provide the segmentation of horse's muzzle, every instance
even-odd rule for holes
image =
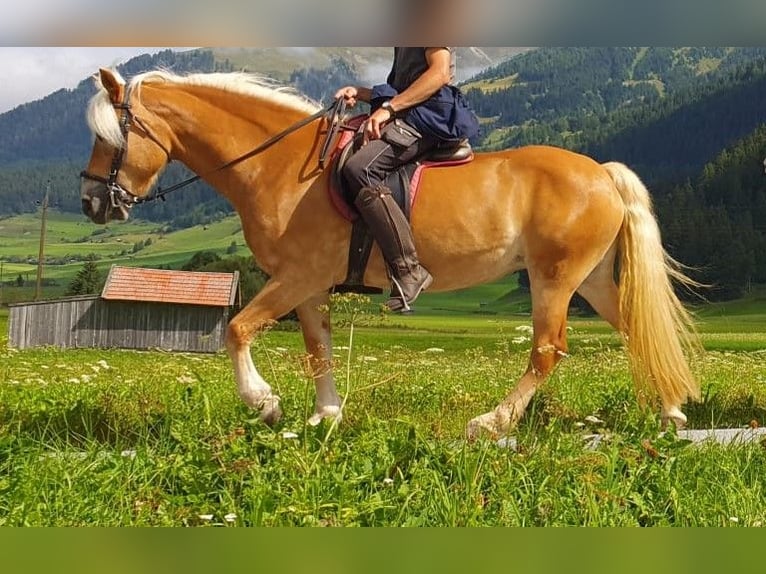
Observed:
[[[129,209],[122,205],[114,205],[110,198],[106,185],[95,181],[84,180],[81,185],[81,203],[83,213],[95,223],[100,224],[105,224],[112,220],[127,220],[129,216]]]

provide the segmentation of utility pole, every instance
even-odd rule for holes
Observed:
[[[46,227],[47,210],[49,202],[50,180],[48,180],[46,184],[45,196],[42,203],[42,211],[41,226],[39,250],[38,256],[37,273],[35,296],[35,301],[39,300],[41,295],[42,278],[43,270],[44,250]]]

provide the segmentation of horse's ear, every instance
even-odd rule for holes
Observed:
[[[121,103],[123,98],[125,84],[120,75],[112,70],[104,68],[99,68],[99,78],[102,86],[105,88],[109,95],[111,101],[115,104]]]

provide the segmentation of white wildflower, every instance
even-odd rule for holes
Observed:
[[[238,516],[234,513],[229,513],[224,516],[224,520],[229,523],[231,523],[235,521],[237,517]]]
[[[97,363],[100,367],[106,370],[110,369],[110,367],[106,361],[102,359],[97,362]]]
[[[444,349],[436,347],[430,347],[432,348],[428,348],[423,352],[430,353],[443,353],[444,351]]]
[[[197,516],[204,521],[210,521],[213,519],[214,515],[212,514],[201,514]]]
[[[299,437],[299,435],[293,432],[289,431],[283,431],[281,434],[282,438],[287,439],[295,439]]]
[[[364,356],[359,359],[365,362],[377,362],[378,360],[376,357],[372,356]]]
[[[588,415],[590,416],[586,416],[584,420],[589,423],[594,424],[602,424],[605,422],[604,421],[592,415]]]
[[[389,486],[393,485],[394,481],[393,479],[387,477],[383,479],[383,483],[385,486]]]
[[[737,523],[739,522],[739,518],[735,516],[731,516],[733,517],[729,517],[729,521],[733,523]]]

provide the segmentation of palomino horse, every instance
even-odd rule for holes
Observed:
[[[582,155],[554,147],[532,146],[477,155],[468,165],[426,170],[412,215],[415,242],[422,261],[434,276],[433,291],[455,290],[491,281],[523,268],[528,269],[533,307],[533,344],[526,372],[498,407],[467,422],[469,439],[486,431],[497,437],[515,426],[535,392],[567,352],[566,327],[569,299],[578,291],[604,319],[624,335],[636,384],[647,383],[661,401],[663,423],[685,424],[681,403],[700,394],[684,354],[695,341],[691,318],[673,292],[672,280],[691,283],[664,250],[647,190],[634,173],[619,162],[602,164]],[[344,280],[347,270],[351,226],[335,209],[327,191],[330,174],[317,164],[328,122],[317,105],[262,78],[241,74],[199,74],[180,77],[164,72],[147,72],[126,84],[116,72],[102,69],[96,79],[98,90],[88,109],[88,121],[96,136],[91,159],[82,176],[81,193],[84,212],[96,223],[127,219],[130,205],[147,197],[161,170],[171,160],[181,161],[226,197],[238,212],[246,241],[259,266],[271,277],[264,287],[230,322],[225,338],[241,398],[269,424],[280,417],[279,399],[258,372],[250,354],[251,340],[265,327],[293,309],[297,310],[316,385],[316,403],[310,424],[341,416],[341,403],[331,371],[332,356],[328,300],[330,289]],[[375,248],[363,280],[367,286],[387,287],[390,283],[379,251]]]

